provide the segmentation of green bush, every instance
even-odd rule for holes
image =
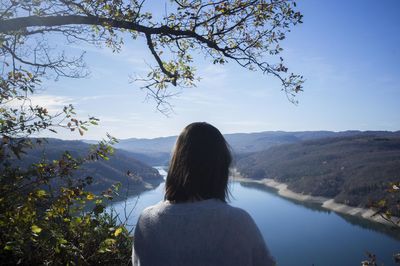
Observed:
[[[106,211],[105,205],[112,197],[115,190],[111,189],[98,196],[85,189],[92,181],[89,176],[83,179],[74,179],[70,176],[79,166],[81,162],[73,158],[66,152],[60,160],[49,163],[40,163],[32,165],[30,169],[24,171],[9,164],[3,164],[0,180],[0,259],[4,265],[13,265],[17,264],[30,265],[46,264],[55,265],[92,265],[96,264],[117,265],[127,265],[130,260],[132,242],[128,232],[124,225],[119,225],[116,214]],[[56,178],[64,181],[55,186],[50,183]]]
[[[27,150],[38,145],[47,145],[42,139],[31,139],[30,135],[49,130],[56,133],[56,128],[63,128],[83,134],[89,125],[97,125],[97,118],[90,117],[88,121],[77,120],[72,106],[67,106],[59,113],[51,115],[46,108],[31,105],[28,97],[40,83],[36,75],[26,71],[13,69],[8,75],[0,76],[0,261],[2,265],[126,265],[130,263],[132,241],[128,231],[115,213],[106,211],[106,203],[113,198],[118,186],[96,195],[86,189],[93,181],[89,175],[78,179],[74,174],[84,163],[99,160],[106,160],[113,152],[111,145],[115,142],[114,138],[98,143],[85,158],[75,158],[66,152],[57,160],[50,161],[44,154],[41,160],[32,164],[28,167],[22,167],[22,161]]]

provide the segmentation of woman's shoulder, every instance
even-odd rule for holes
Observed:
[[[146,207],[141,213],[140,218],[156,216],[155,215],[161,212],[165,209],[167,205],[165,201],[161,201],[157,203],[157,204]]]
[[[251,226],[255,225],[255,223],[253,219],[249,213],[245,210],[244,209],[227,204],[226,210],[227,208],[227,215],[233,220],[237,223],[239,223],[247,226]]]
[[[199,219],[208,219],[207,217],[229,221],[228,223],[233,224],[246,225],[246,227],[251,226],[255,224],[248,212],[242,209],[216,199],[210,199],[201,201],[186,203],[171,203],[168,201],[162,201],[143,210],[139,218],[140,221],[147,223],[152,221],[155,222],[162,217],[174,219],[171,216],[197,217]]]
[[[217,199],[209,199],[205,200],[185,203],[172,203],[168,201],[161,201],[154,205],[150,206],[146,208],[142,211],[141,216],[152,216],[162,214],[175,214],[195,212],[195,213],[210,212],[217,212],[223,215],[233,216],[240,217],[244,219],[251,219],[250,215],[244,210],[240,208],[236,207]]]

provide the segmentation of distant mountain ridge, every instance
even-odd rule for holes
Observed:
[[[400,131],[346,131],[340,132],[322,131],[289,132],[279,131],[269,132],[225,134],[225,138],[235,154],[235,165],[244,176],[250,178],[272,178],[288,184],[289,188],[296,192],[318,196],[333,198],[338,202],[354,206],[366,206],[370,200],[380,199],[391,182],[400,181]],[[125,173],[127,166],[140,169],[144,180],[155,180],[151,176],[155,176],[154,169],[150,170],[138,163],[136,159],[143,161],[151,165],[167,165],[177,136],[152,139],[128,139],[120,140],[116,146],[117,150],[115,159],[111,158],[109,166],[99,162],[95,167],[88,164],[90,174],[106,177],[119,176],[119,179],[126,178]],[[70,150],[72,146],[77,152],[88,144],[76,141],[68,142],[53,139],[51,144],[59,150]],[[101,178],[107,184],[111,184],[106,178]],[[146,170],[150,173],[150,177],[146,178]]]
[[[297,143],[307,140],[326,138],[351,136],[360,135],[377,135],[385,137],[396,136],[400,136],[400,131],[362,131],[352,130],[339,132],[327,131],[300,131],[296,132],[276,131],[269,131],[253,133],[241,133],[225,134],[224,136],[231,147],[234,153],[239,154],[250,153],[264,150],[277,145]],[[142,161],[152,165],[167,165],[177,136],[168,136],[170,137],[165,137],[149,139],[138,138],[120,139],[118,143],[115,146],[116,148],[126,150],[136,154],[137,158]],[[84,142],[96,143],[88,140]]]

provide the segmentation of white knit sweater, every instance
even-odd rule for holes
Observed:
[[[233,207],[219,200],[212,199],[195,202],[172,204],[166,200],[144,210],[139,219],[134,233],[133,265],[150,266],[173,266],[216,265],[221,266],[226,265],[233,266],[238,265],[242,266],[251,265],[274,265],[274,261],[270,255],[262,236],[252,218],[242,209]]]

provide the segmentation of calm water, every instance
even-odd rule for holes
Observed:
[[[232,182],[229,186],[232,194],[230,204],[245,209],[253,218],[259,227],[271,252],[277,261],[278,265],[361,265],[361,261],[365,259],[365,251],[372,251],[378,256],[379,265],[395,265],[391,255],[400,251],[400,237],[384,227],[352,217],[340,215],[325,210],[316,205],[310,204],[303,204],[285,199],[277,195],[274,191],[255,184]],[[129,219],[129,224],[135,224],[139,214],[145,208],[162,200],[163,196],[164,182],[154,190],[145,192],[138,197],[133,197],[128,199],[126,203],[120,202],[113,205],[117,212],[124,216],[124,206],[128,212],[136,206]]]

